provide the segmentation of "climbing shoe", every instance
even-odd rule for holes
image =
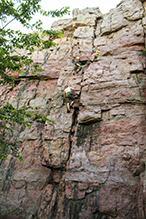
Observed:
[[[70,113],[70,110],[67,110],[67,113]]]

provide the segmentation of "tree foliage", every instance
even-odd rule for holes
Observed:
[[[49,120],[46,116],[28,111],[30,109],[34,109],[30,106],[27,107],[25,106],[19,109],[14,108],[12,105],[7,102],[5,106],[2,108],[0,108],[0,159],[4,159],[7,158],[8,149],[10,149],[16,153],[21,161],[23,161],[23,158],[13,145],[14,144],[10,144],[10,142],[6,140],[6,137],[9,135],[13,135],[13,129],[17,123],[17,125],[23,125],[24,127],[28,127],[30,128],[31,126],[28,119],[31,118],[33,118],[33,120],[42,120],[43,122],[48,121],[54,124],[56,123],[52,120]]]
[[[62,33],[58,31],[50,30],[42,30],[42,21],[40,20],[36,21],[35,23],[31,24],[31,20],[36,13],[39,13],[44,16],[60,17],[65,14],[69,14],[69,7],[64,7],[59,10],[46,11],[41,8],[41,0],[0,0],[0,85],[8,84],[7,83],[14,87],[14,83],[15,79],[8,73],[13,73],[17,71],[18,73],[22,73],[22,70],[31,65],[31,70],[35,72],[39,70],[41,72],[39,65],[33,63],[33,60],[28,57],[28,56],[17,54],[14,55],[14,49],[21,49],[26,48],[31,54],[34,50],[34,47],[38,47],[42,50],[56,45],[53,41],[53,37],[62,37]],[[30,107],[23,107],[19,109],[14,108],[11,104],[7,103],[6,102],[5,106],[1,106],[0,111],[0,159],[3,159],[7,157],[8,150],[9,148],[16,152],[20,160],[22,160],[21,156],[14,146],[13,146],[6,141],[5,137],[8,132],[13,133],[13,128],[15,124],[23,125],[30,127],[30,125],[26,118],[39,118],[45,121],[48,120],[47,117],[39,114],[34,114],[29,112]],[[13,30],[9,28],[11,23],[15,20],[19,21],[22,25],[24,27],[31,29],[33,32],[34,28],[38,32],[27,33],[23,33],[19,30]],[[43,40],[39,32],[41,32],[43,36],[47,34],[49,36],[47,40]]]
[[[34,47],[38,47],[41,49],[45,49],[55,45],[55,43],[51,40],[49,40],[52,36],[59,37],[61,36],[61,32],[57,31],[49,30],[44,30],[42,34],[47,34],[50,36],[48,40],[44,40],[41,38],[39,33],[37,32],[26,34],[18,30],[13,30],[8,28],[11,22],[15,20],[19,21],[24,27],[31,29],[35,29],[41,31],[42,29],[42,24],[41,20],[36,21],[35,23],[31,24],[31,20],[36,13],[39,13],[44,16],[50,16],[54,17],[55,16],[59,17],[65,14],[69,13],[69,7],[64,7],[59,10],[49,11],[43,11],[40,4],[41,0],[0,0],[0,57],[0,66],[1,64],[0,72],[0,77],[1,75],[0,83],[13,83],[14,79],[12,77],[8,77],[6,73],[10,72],[19,71],[22,67],[30,65],[33,61],[26,56],[20,55],[19,54],[14,56],[12,54],[15,48],[21,49],[25,48],[30,51],[31,54],[34,50]]]

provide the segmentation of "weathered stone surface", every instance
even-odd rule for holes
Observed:
[[[128,20],[135,20],[139,19],[143,17],[143,9],[141,4],[139,0],[125,0],[127,1],[123,0],[125,1],[121,1],[121,5],[119,6],[121,6],[124,18],[126,18]]]
[[[100,50],[102,55],[109,54],[114,55],[120,54],[126,51],[127,51],[127,46],[130,50],[130,48],[128,47],[135,46],[136,49],[134,50],[144,50],[144,36],[143,27],[141,21],[141,20],[134,22],[134,26],[130,21],[129,24],[124,28],[123,28],[115,33],[109,32],[109,35],[107,36],[97,36],[97,38],[95,40],[95,46]],[[137,39],[140,43],[140,44],[137,45]]]
[[[127,26],[127,21],[124,17],[122,11],[118,8],[112,10],[107,14],[105,15],[103,19],[103,23],[101,25],[101,33],[102,35],[112,33],[114,31],[116,31],[126,26]]]
[[[7,86],[0,87],[1,107],[8,101],[17,108],[24,106],[43,107],[32,112],[39,112],[46,115],[49,119],[54,120],[56,124],[46,123],[30,120],[31,128],[19,127],[14,128],[14,135],[7,139],[17,147],[24,159],[24,163],[20,162],[11,151],[7,161],[0,161],[0,218],[17,219],[29,219],[36,218],[41,219],[52,218],[65,219],[71,218],[106,219],[145,219],[146,211],[146,154],[145,150],[146,140],[146,124],[145,120],[146,110],[145,104],[146,100],[146,58],[142,53],[145,48],[146,36],[145,38],[146,28],[145,19],[146,15],[145,6],[145,1],[133,0],[122,0],[120,4],[105,15],[101,14],[98,8],[87,8],[83,10],[74,9],[72,19],[64,19],[53,23],[52,28],[62,30],[64,34],[63,39],[55,39],[56,46],[42,52],[37,50],[30,56],[43,67],[44,71],[34,77],[29,70],[18,77],[14,88]],[[80,56],[81,61],[84,65],[89,58],[93,47],[100,51],[101,56],[77,74],[72,75],[73,63],[76,56]],[[70,113],[66,113],[66,106],[62,105],[63,101],[63,90],[66,83],[76,89],[74,107]],[[21,53],[27,54],[28,50]]]
[[[100,120],[101,120],[101,108],[95,107],[96,106],[92,107],[87,107],[85,111],[83,109],[82,111],[79,115],[78,120],[79,123],[85,123],[94,122]]]
[[[95,26],[95,22],[97,18],[102,18],[102,15],[99,9],[100,8],[87,8],[80,11],[79,9],[74,9],[72,13],[73,15],[73,19],[65,19],[56,21],[52,24],[52,28],[58,30],[66,30],[70,31],[75,29],[80,26],[87,26],[91,27]]]

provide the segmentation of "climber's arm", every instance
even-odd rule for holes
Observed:
[[[81,63],[79,62],[75,62],[75,65],[79,67],[81,66]]]
[[[71,88],[71,90],[76,91],[80,91],[80,89]]]

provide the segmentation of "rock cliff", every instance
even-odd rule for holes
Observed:
[[[45,124],[40,121],[31,121],[31,128],[17,127],[11,139],[21,153],[24,159],[24,164],[11,154],[6,161],[0,161],[0,218],[15,219],[55,219],[114,219],[146,219],[146,124],[145,120],[146,112],[146,57],[141,52],[145,50],[146,40],[146,2],[137,0],[122,0],[120,4],[105,15],[101,14],[99,8],[73,9],[73,19],[64,19],[53,23],[52,28],[62,30],[64,34],[63,38],[55,40],[57,46],[44,51],[37,50],[31,55],[33,59],[43,67],[44,71],[33,76],[29,70],[18,77],[14,88],[7,86],[0,87],[1,105],[8,101],[16,107],[21,107],[25,105],[38,106],[44,108],[39,111],[55,121],[56,125]],[[65,83],[78,90],[75,94],[75,107],[70,113],[66,114],[66,106],[62,105],[62,94]],[[100,51],[101,56],[83,70],[76,75],[72,75],[75,57],[79,55],[82,65],[86,63],[93,47]],[[22,52],[27,54],[27,50]]]

